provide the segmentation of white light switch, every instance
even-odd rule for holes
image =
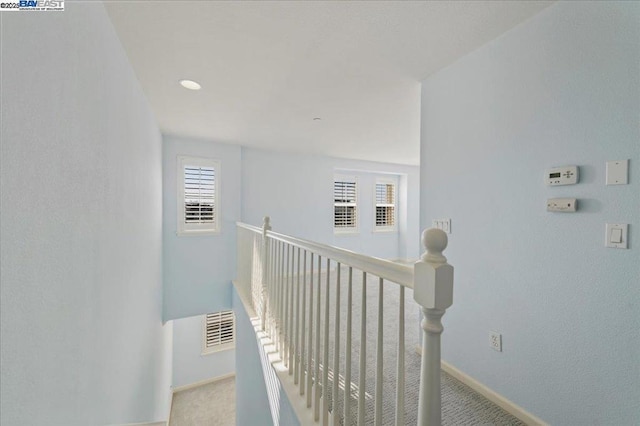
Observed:
[[[627,240],[628,224],[606,224],[605,246],[611,248],[616,248],[627,249],[628,245]]]
[[[611,231],[610,243],[621,243],[622,241],[622,230],[618,228],[613,228]]]
[[[606,164],[606,185],[621,185],[628,184],[628,164],[629,160],[620,160],[616,161],[608,161]]]

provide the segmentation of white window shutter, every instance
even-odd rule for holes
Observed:
[[[336,232],[347,231],[356,231],[358,226],[357,211],[357,182],[355,178],[341,177],[334,177],[334,228]]]
[[[206,314],[204,324],[203,353],[209,353],[232,348],[235,346],[235,318],[232,310]]]
[[[220,166],[217,160],[201,158],[178,156],[178,235],[201,234],[219,233],[220,225],[220,195]]]
[[[397,221],[396,184],[395,182],[383,180],[377,180],[375,187],[375,226],[377,230],[395,230]]]
[[[202,166],[187,166],[184,167],[184,213],[185,223],[215,223],[215,194],[216,190],[215,179],[215,168]]]

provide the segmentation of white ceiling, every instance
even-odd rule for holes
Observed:
[[[106,7],[163,132],[261,148],[408,164],[419,164],[420,80],[491,40],[550,5],[551,1],[380,1],[308,1],[272,2],[142,1],[106,3]],[[182,79],[192,79],[202,84],[202,91],[188,91],[177,83]]]

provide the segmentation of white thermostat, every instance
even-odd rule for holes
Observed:
[[[553,186],[562,185],[567,185],[576,184],[578,181],[579,175],[577,166],[564,166],[550,169],[546,172],[545,178],[547,185]]]

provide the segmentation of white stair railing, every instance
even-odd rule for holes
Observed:
[[[394,419],[396,425],[405,425],[405,287],[413,290],[415,301],[421,306],[423,339],[419,392],[417,410],[417,425],[441,425],[440,366],[440,336],[443,330],[441,318],[452,303],[453,287],[453,268],[442,254],[447,245],[447,235],[439,229],[429,229],[423,233],[422,240],[427,251],[414,266],[404,265],[273,232],[266,216],[262,228],[238,222],[238,270],[236,283],[240,291],[260,317],[263,332],[271,339],[295,389],[297,395],[310,411],[314,421],[327,425],[350,424],[357,419],[357,425],[372,424],[381,425],[383,417],[384,341],[385,312],[383,306],[385,291],[397,289],[399,293],[398,303]],[[377,295],[376,318],[369,318],[367,287],[374,287],[367,277],[377,276]],[[367,328],[376,324],[375,349],[375,373],[367,363],[368,340]],[[367,392],[367,379],[376,381],[373,396]],[[361,273],[362,283],[358,285],[354,272]],[[354,350],[358,355],[357,366],[352,356]],[[360,300],[354,297],[354,291],[360,291]],[[354,334],[353,325],[358,326],[360,332]],[[353,324],[355,316],[360,324]],[[354,346],[354,335],[359,344]],[[351,381],[357,375],[357,384]]]

